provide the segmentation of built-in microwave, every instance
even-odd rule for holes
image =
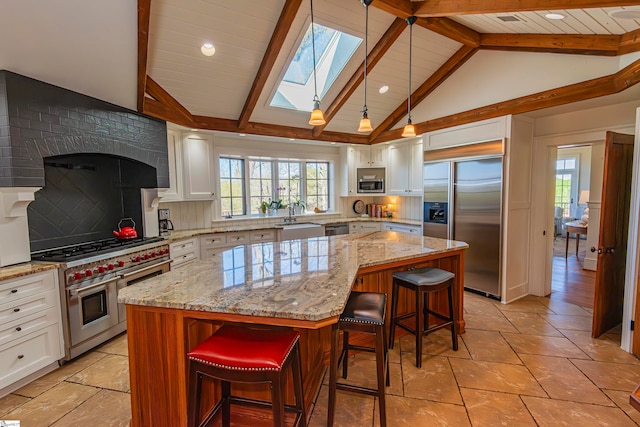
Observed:
[[[372,177],[364,177],[359,179],[357,193],[384,193],[384,181],[382,178]]]

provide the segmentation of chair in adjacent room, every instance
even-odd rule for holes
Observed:
[[[427,267],[425,268],[393,273],[393,279],[389,344],[389,348],[393,349],[394,345],[395,328],[398,326],[415,335],[416,343],[416,367],[420,368],[422,364],[422,337],[438,329],[449,326],[451,330],[452,344],[453,350],[458,351],[456,317],[456,306],[453,291],[453,285],[455,274],[438,268]],[[415,293],[415,311],[397,316],[399,287],[403,287]],[[449,316],[429,309],[429,295],[434,292],[447,289]],[[429,314],[445,321],[433,326],[429,326]],[[415,316],[415,329],[400,321]]]
[[[294,426],[306,426],[306,421],[300,353],[299,333],[295,331],[283,331],[261,330],[225,325],[188,353],[189,363],[188,427],[205,426],[214,418],[218,411],[222,408],[222,426],[230,426],[231,404],[240,404],[272,409],[274,426],[279,427],[285,425],[285,411],[295,412]],[[231,386],[232,382],[249,383],[270,383],[272,403],[238,397],[231,394]],[[207,414],[204,420],[199,421],[203,376],[221,381],[222,398]],[[286,371],[289,366],[292,370],[296,406],[285,405]]]
[[[336,399],[336,390],[340,390],[369,395],[378,397],[380,412],[380,427],[386,427],[385,385],[389,385],[388,353],[385,336],[386,295],[379,293],[352,291],[345,307],[337,323],[333,325],[331,347],[328,413],[328,427],[333,426],[335,413]],[[342,377],[346,380],[348,372],[348,350],[374,352],[376,357],[377,389],[367,388],[359,386],[337,382],[337,373],[338,365],[342,360]],[[349,344],[349,331],[365,333],[373,335],[375,340],[374,348]],[[343,347],[341,353],[339,349],[340,339],[339,340],[340,331],[343,331]]]

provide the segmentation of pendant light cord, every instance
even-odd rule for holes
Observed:
[[[317,91],[316,68],[316,63],[315,44],[314,23],[313,4],[313,0],[310,0],[311,25],[312,33],[312,46],[313,62],[314,68],[313,66],[314,76],[314,102],[319,102]]]
[[[363,113],[366,114],[367,112],[367,70],[368,48],[368,8],[369,6],[365,4],[365,8],[366,12],[365,14],[366,18],[365,27],[365,49],[364,72],[364,100]]]
[[[408,123],[411,123],[411,82],[412,60],[412,28],[415,21],[415,16],[411,16],[407,18],[407,22],[410,28],[410,37],[409,60],[409,68],[408,91]]]

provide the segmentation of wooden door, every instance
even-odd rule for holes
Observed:
[[[634,136],[607,132],[605,146],[604,170],[598,251],[598,256],[594,300],[594,308],[592,330],[592,336],[597,337],[622,321],[628,233],[632,173]]]

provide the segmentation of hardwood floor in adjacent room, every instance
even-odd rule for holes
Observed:
[[[566,241],[564,237],[558,237],[554,243],[553,269],[552,280],[552,290],[551,299],[556,299],[590,309],[593,309],[593,303],[595,284],[595,272],[583,269],[584,261],[586,253],[586,241],[581,241],[582,250],[575,254],[575,240],[572,238],[569,243],[569,254],[565,259],[565,249]]]

